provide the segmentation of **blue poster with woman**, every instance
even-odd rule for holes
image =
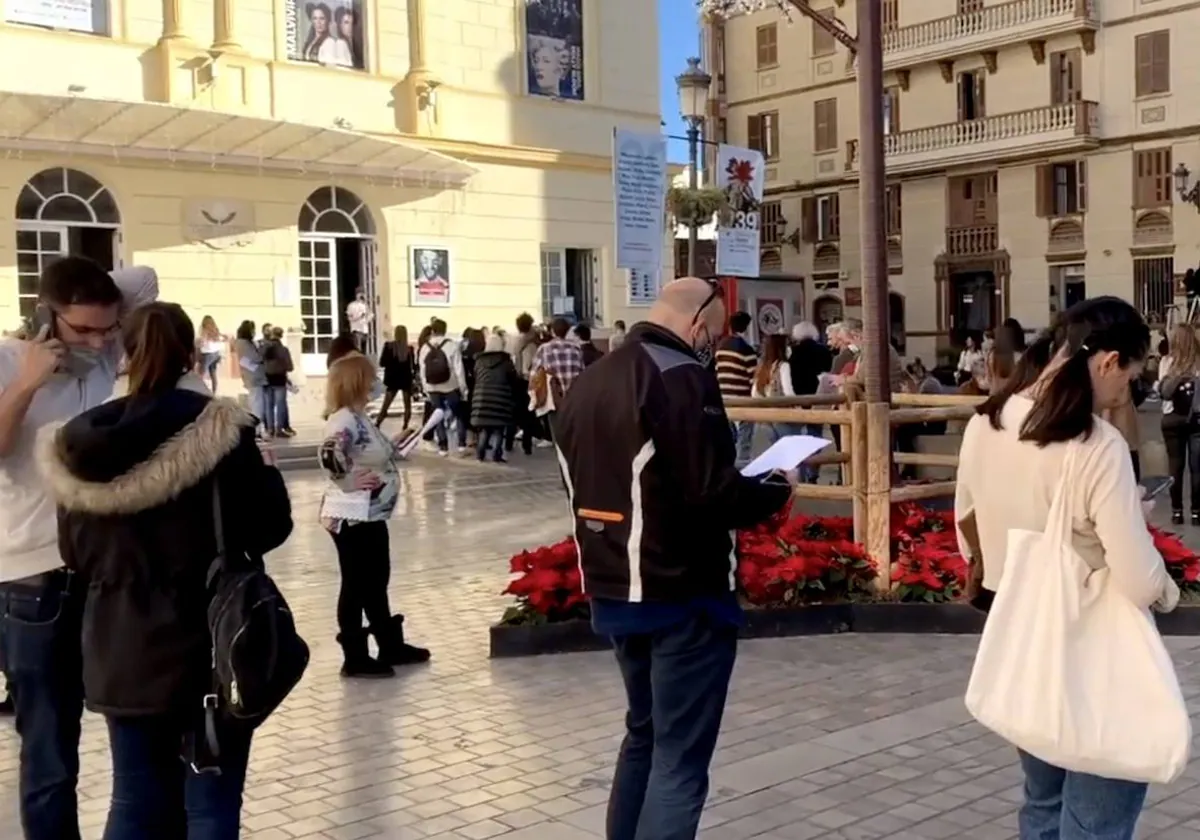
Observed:
[[[527,66],[528,90],[531,95],[578,101],[584,100],[584,79],[583,0],[525,0],[526,62]]]

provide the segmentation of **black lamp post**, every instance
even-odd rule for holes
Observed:
[[[700,58],[688,58],[688,69],[676,77],[681,115],[687,125],[687,137],[689,156],[689,189],[695,191],[698,186],[698,150],[701,128],[707,115],[708,95],[713,78],[700,67]],[[693,216],[687,220],[689,230],[687,270],[689,276],[696,276],[699,220]]]
[[[1190,172],[1189,168],[1181,162],[1176,167],[1173,173],[1176,189],[1182,201],[1191,204],[1200,212],[1200,181],[1193,185],[1189,189]]]

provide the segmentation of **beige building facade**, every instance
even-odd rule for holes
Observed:
[[[434,316],[446,318],[452,330],[511,323],[522,310],[545,316],[562,313],[603,325],[639,317],[628,301],[628,273],[614,266],[611,146],[614,127],[658,131],[658,25],[637,0],[437,0],[0,0],[0,324],[11,325],[32,309],[40,267],[63,253],[81,253],[112,265],[146,264],[158,270],[164,297],[184,304],[195,318],[210,313],[227,334],[244,318],[293,329],[309,373],[323,373],[323,352],[344,323],[345,307],[361,286],[375,307],[378,339],[403,323],[413,335]]]
[[[1029,329],[1046,325],[1054,312],[1084,296],[1119,295],[1161,319],[1174,304],[1179,276],[1200,262],[1200,205],[1182,199],[1172,173],[1179,165],[1200,171],[1200,97],[1192,83],[1200,64],[1186,40],[1200,23],[1200,3],[1184,0],[881,0],[884,8],[884,109],[892,328],[908,355],[932,361],[971,331],[989,330],[1013,316]],[[858,93],[854,61],[832,36],[796,13],[790,23],[773,10],[706,24],[706,61],[714,79],[709,138],[759,148],[767,159],[763,243],[763,267],[805,277],[805,315],[820,320],[859,313]],[[854,2],[815,0],[813,6],[855,32]]]

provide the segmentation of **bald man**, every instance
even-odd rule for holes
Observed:
[[[608,809],[607,840],[694,840],[708,788],[708,775],[734,662],[741,612],[734,594],[736,564],[732,531],[764,521],[788,505],[796,476],[775,473],[762,480],[743,477],[735,467],[735,447],[716,378],[708,364],[726,317],[719,287],[697,278],[684,278],[666,285],[646,321],[633,325],[622,344],[581,373],[560,405],[553,434],[574,516],[584,589],[590,595],[595,632],[611,637],[628,696],[627,733],[619,755]]]

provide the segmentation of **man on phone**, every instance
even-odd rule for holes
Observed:
[[[83,704],[81,651],[82,591],[63,566],[58,550],[57,511],[37,473],[35,440],[43,428],[60,424],[107,400],[113,393],[121,351],[119,336],[122,313],[157,297],[158,281],[154,270],[140,267],[108,273],[92,260],[70,256],[45,267],[39,282],[39,303],[31,339],[0,339],[0,666],[9,682],[21,740],[19,785],[21,818],[26,840],[79,840],[76,786],[79,769],[78,748]]]

